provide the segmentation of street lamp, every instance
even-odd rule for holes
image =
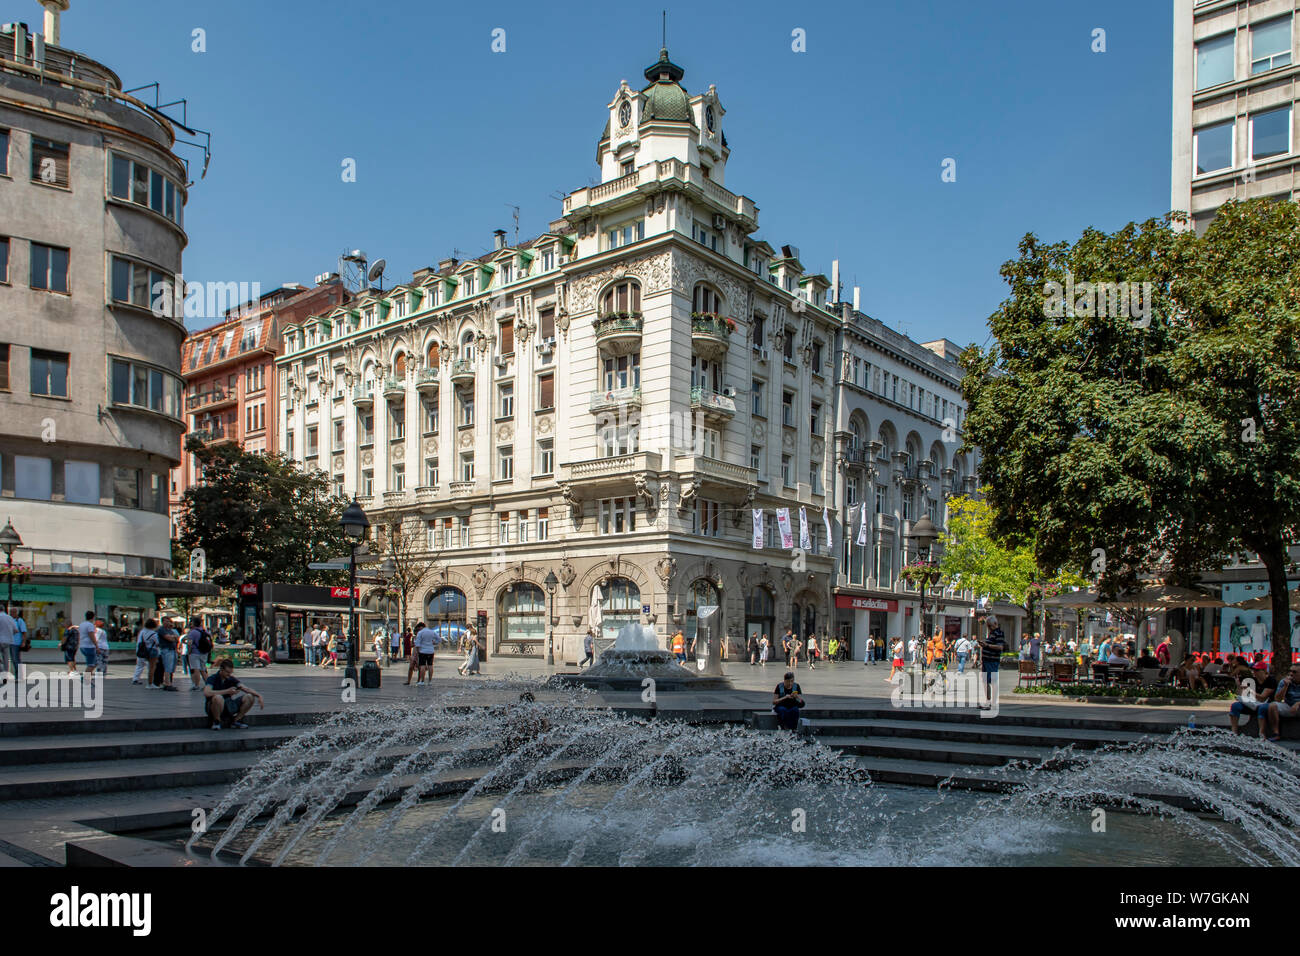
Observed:
[[[929,563],[931,548],[940,536],[938,527],[924,514],[919,520],[912,523],[908,537],[915,542],[918,557],[922,562]],[[928,628],[925,619],[927,610],[926,593],[930,580],[928,572],[920,580],[920,612],[921,618],[920,627],[922,639],[927,637]]]
[[[241,641],[247,643],[254,643],[245,632],[242,611],[242,586],[246,578],[242,571],[236,570],[230,577],[235,590],[236,602],[236,618],[234,630],[238,634]]]
[[[9,570],[8,579],[8,599],[6,605],[6,613],[11,613],[13,600],[13,577],[12,570],[14,550],[22,545],[22,541],[9,519],[4,527],[0,532],[0,548],[6,553],[6,566]]]
[[[547,654],[547,666],[553,666],[555,662],[553,649],[555,616],[554,611],[554,593],[559,582],[552,568],[548,573],[544,583],[550,599],[550,607]]]
[[[355,497],[342,514],[340,524],[351,546],[349,589],[349,633],[347,663],[345,668],[344,681],[352,680],[354,688],[358,683],[356,666],[357,654],[356,591],[356,552],[358,544],[364,539],[370,526],[367,516]]]

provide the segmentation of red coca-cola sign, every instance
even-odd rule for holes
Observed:
[[[330,592],[331,598],[347,598],[350,596],[359,599],[359,588],[354,589],[350,589],[346,587],[331,587]]]
[[[245,596],[256,596],[258,592],[258,585],[255,583],[245,583],[241,585],[240,593]]]

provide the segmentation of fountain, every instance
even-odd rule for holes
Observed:
[[[1084,752],[1064,747],[1041,765],[1005,768],[1011,793],[989,794],[874,785],[856,761],[797,736],[635,717],[593,707],[592,690],[511,679],[454,688],[427,704],[339,713],[268,755],[208,813],[206,833],[185,833],[187,851],[217,860],[293,865],[854,865],[1296,865],[1300,860],[1293,836],[1300,826],[1300,754],[1216,730],[1189,730]]]
[[[622,691],[641,690],[645,679],[654,679],[656,691],[673,691],[729,688],[732,684],[724,677],[701,674],[678,663],[673,654],[665,649],[653,628],[632,621],[619,630],[614,646],[601,654],[597,663],[580,675],[562,675],[556,680],[565,684],[601,690]]]

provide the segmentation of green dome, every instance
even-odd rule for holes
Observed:
[[[651,84],[643,91],[647,97],[643,120],[675,121],[693,123],[688,96],[680,83],[685,71],[670,60],[666,49],[661,49],[658,61],[645,69],[644,76]]]

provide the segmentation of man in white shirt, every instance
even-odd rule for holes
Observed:
[[[864,660],[864,664],[874,664],[875,660],[875,642],[874,637],[869,636],[866,642]]]
[[[917,661],[917,653],[918,643],[915,637],[909,640],[908,646],[909,662],[914,665]]]
[[[434,657],[439,638],[436,632],[421,621],[417,625],[417,632],[415,636],[415,649],[418,655],[418,661],[417,686],[423,686],[430,683],[433,675]]]
[[[313,624],[312,628],[303,641],[304,656],[306,665],[311,667],[315,662],[315,651],[319,638],[319,625]]]
[[[96,627],[93,611],[86,611],[84,620],[78,625],[79,637],[78,647],[86,663],[85,673],[90,673],[95,670],[97,662],[97,654]]]
[[[5,611],[0,611],[0,683],[7,682],[10,665],[11,654],[15,648],[13,641],[17,629],[15,619]],[[14,669],[15,677],[17,674],[17,664],[15,658]]]
[[[102,621],[96,621],[95,634],[96,658],[96,669],[106,678],[109,653],[109,639]]]
[[[966,636],[964,635],[958,639],[955,645],[955,649],[958,665],[958,673],[964,673],[965,668],[971,653],[974,648],[974,643]]]

